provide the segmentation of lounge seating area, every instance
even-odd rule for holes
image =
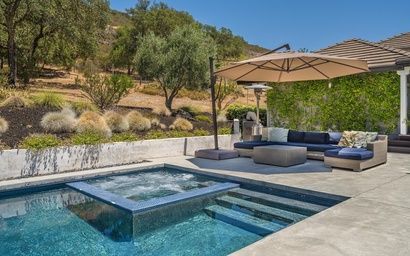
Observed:
[[[263,128],[262,133],[262,139],[259,141],[246,141],[235,143],[234,147],[238,152],[241,157],[252,157],[256,162],[275,165],[284,165],[280,163],[292,165],[292,163],[300,163],[301,155],[300,151],[296,150],[289,150],[290,148],[299,147],[306,149],[306,159],[322,160],[326,166],[334,167],[356,171],[361,171],[387,162],[387,136],[369,132],[345,131],[347,132],[309,132],[290,130],[282,128],[272,128]],[[283,146],[282,149],[287,151],[286,153],[278,154],[278,145]],[[272,159],[276,156],[281,155],[283,159]],[[297,162],[291,159],[299,159]],[[260,151],[258,148],[264,148]]]

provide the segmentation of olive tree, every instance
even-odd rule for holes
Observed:
[[[208,83],[209,74],[208,69],[209,65],[208,61],[210,56],[214,55],[216,51],[215,45],[212,39],[207,36],[203,31],[194,26],[184,26],[176,29],[166,38],[159,37],[151,33],[143,38],[140,46],[137,51],[134,61],[136,69],[141,76],[146,79],[153,79],[160,85],[164,92],[165,98],[165,106],[172,111],[172,104],[174,99],[182,88],[195,89],[204,88]]]

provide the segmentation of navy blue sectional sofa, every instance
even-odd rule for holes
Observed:
[[[289,130],[287,142],[277,142],[267,141],[267,130],[265,127],[262,141],[246,141],[235,143],[234,148],[238,151],[240,156],[245,157],[252,157],[254,148],[259,146],[276,145],[283,145],[305,147],[307,148],[307,159],[324,160],[326,165],[358,171],[384,163],[387,161],[387,136],[379,135],[377,141],[369,143],[367,149],[344,148],[337,145],[343,134],[339,132],[305,132]]]
[[[267,136],[261,141],[249,141],[239,142],[234,144],[234,148],[240,152],[240,156],[246,156],[251,157],[252,155],[253,148],[258,146],[275,145],[284,145],[293,146],[306,147],[308,152],[308,158],[315,159],[323,160],[325,151],[338,149],[342,148],[337,145],[343,133],[338,133],[334,132],[330,133],[318,132],[304,132],[289,130],[287,142],[275,142],[267,141]]]

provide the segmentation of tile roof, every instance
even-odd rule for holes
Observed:
[[[396,61],[410,59],[410,52],[399,49],[383,44],[370,42],[365,40],[359,39],[350,39],[342,42],[317,51],[319,53],[344,57],[356,58],[368,61],[369,68],[373,71],[378,71],[397,70],[402,69],[402,66],[398,65]]]
[[[410,32],[405,32],[407,33],[402,33],[398,35],[392,37],[381,41],[378,43],[385,45],[399,49],[410,51]]]

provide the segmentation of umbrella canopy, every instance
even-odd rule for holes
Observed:
[[[313,80],[322,80],[365,72],[369,71],[367,62],[362,60],[311,53],[287,52],[281,53],[271,53],[254,58],[234,63],[222,68],[215,72],[215,75],[237,81],[264,82],[287,82]]]

